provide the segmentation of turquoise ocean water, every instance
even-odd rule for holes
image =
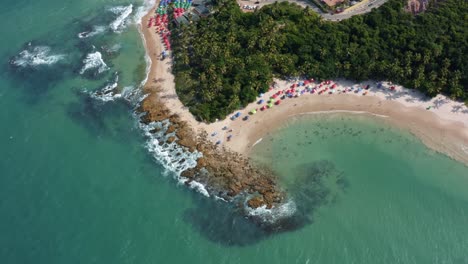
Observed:
[[[101,0],[61,1],[4,0],[1,8],[0,80],[0,263],[316,263],[468,263],[468,253],[468,172],[466,167],[428,150],[411,136],[371,120],[347,117],[343,120],[330,117],[298,120],[265,139],[257,147],[255,157],[258,161],[283,165],[274,167],[285,187],[289,189],[306,220],[298,230],[268,235],[237,215],[231,215],[222,203],[212,201],[176,183],[169,172],[145,149],[146,141],[133,115],[136,97],[134,93],[145,76],[144,48],[134,21],[139,15],[143,2]],[[93,98],[92,93],[115,83],[125,98],[103,103],[104,98]]]

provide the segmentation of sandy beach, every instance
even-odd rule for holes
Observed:
[[[153,98],[163,104],[184,121],[198,134],[205,130],[209,135],[217,134],[209,137],[212,142],[221,141],[221,145],[231,150],[248,156],[253,145],[266,134],[281,126],[287,120],[293,116],[315,112],[342,111],[359,114],[376,115],[400,127],[408,130],[423,141],[427,146],[436,151],[443,153],[456,160],[468,164],[468,109],[463,103],[454,101],[442,95],[431,99],[414,90],[407,89],[397,85],[388,84],[384,82],[381,88],[377,88],[376,81],[363,82],[358,84],[344,80],[335,81],[318,89],[320,90],[335,84],[334,93],[328,95],[329,90],[321,95],[306,93],[299,97],[282,100],[281,104],[257,113],[250,116],[246,122],[241,119],[253,109],[258,109],[266,103],[260,105],[255,102],[240,110],[242,116],[232,121],[229,116],[225,119],[209,124],[198,122],[178,98],[175,88],[174,77],[171,72],[171,58],[160,61],[160,55],[163,49],[162,40],[153,27],[147,28],[146,23],[154,13],[154,8],[142,19],[142,31],[145,38],[145,44],[151,63],[148,79],[144,89],[149,95],[149,99]],[[275,88],[264,94],[262,98],[266,101],[274,94],[280,91],[288,89],[292,84],[298,82],[276,80],[277,84]],[[351,87],[363,87],[370,84],[370,89],[357,93],[352,92],[342,93]],[[231,141],[227,141],[227,135],[232,135]],[[311,88],[315,87],[318,83],[310,83]],[[298,91],[306,87],[298,87]],[[229,128],[223,131],[223,127]],[[389,89],[393,86],[394,90]],[[231,128],[232,132],[228,133]]]

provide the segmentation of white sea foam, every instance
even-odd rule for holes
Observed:
[[[127,23],[127,19],[133,11],[133,5],[131,4],[127,6],[118,6],[108,9],[112,12],[117,15],[116,19],[112,22],[111,22],[109,26],[113,32],[121,32],[121,30],[125,27]]]
[[[259,143],[264,139],[262,138],[258,139],[252,146],[253,147]]]
[[[194,190],[198,192],[207,197],[211,197],[210,196],[204,185],[196,181],[190,181],[189,183],[189,187]],[[188,181],[188,179],[183,179],[184,183]]]
[[[468,146],[466,146],[462,144],[460,147],[461,147],[462,151],[466,154],[468,154]]]
[[[35,47],[31,47],[20,52],[11,62],[15,66],[23,67],[43,65],[51,65],[65,58],[65,55],[59,54],[50,54],[51,50],[49,46],[39,46]]]
[[[155,158],[162,163],[165,167],[179,176],[184,171],[194,167],[197,165],[196,160],[203,155],[199,151],[190,152],[185,148],[174,142],[168,144],[166,141],[170,136],[175,136],[175,132],[166,134],[166,132],[170,124],[171,123],[167,120],[160,122],[153,122],[149,124],[145,124],[141,123],[140,126],[148,138],[146,146],[151,153],[153,153]],[[149,132],[154,129],[158,129],[160,130],[154,133]],[[165,142],[161,145],[159,143],[161,142]]]
[[[169,120],[165,120],[161,122],[153,122],[149,124],[139,123],[140,127],[144,132],[147,138],[146,147],[150,153],[152,153],[154,158],[166,168],[176,179],[180,184],[184,184],[188,183],[189,187],[197,191],[205,196],[210,197],[209,193],[203,184],[193,181],[188,182],[188,179],[181,176],[182,171],[193,168],[197,165],[197,159],[201,157],[203,154],[197,151],[191,152],[186,148],[181,146],[174,142],[168,144],[167,139],[170,137],[176,137],[175,132],[165,134],[170,124]],[[159,129],[159,131],[152,133],[152,129]],[[162,144],[159,142],[165,142]]]
[[[143,43],[145,47],[145,51],[146,71],[145,77],[142,81],[140,85],[143,87],[146,83],[148,80],[149,75],[152,63],[151,59],[147,51],[148,51],[147,47],[146,46],[146,40],[144,35],[141,29],[141,27],[138,27],[138,30],[142,39]],[[145,5],[139,8],[135,17],[135,23],[137,24],[141,24],[142,17],[148,13],[154,5],[155,4],[155,0],[147,0],[146,2],[145,0]]]
[[[102,54],[100,52],[96,51],[97,52],[89,53],[83,61],[84,65],[80,71],[80,75],[87,71],[91,69],[97,69],[97,73],[101,73],[109,69],[109,68],[106,64],[102,58]]]
[[[288,200],[287,202],[279,205],[270,209],[266,209],[266,205],[253,209],[246,205],[245,206],[249,216],[260,217],[264,222],[269,223],[274,223],[279,220],[293,216],[297,209],[295,202],[292,200]]]
[[[106,31],[106,27],[104,26],[94,26],[92,31],[87,31],[79,33],[78,36],[80,38],[87,38],[92,37],[96,35],[98,35]]]
[[[106,50],[106,51],[111,53],[119,51],[121,48],[121,44],[115,44],[113,45],[107,49]]]
[[[114,81],[108,84],[101,89],[97,91],[90,93],[90,96],[95,99],[98,100],[105,102],[113,101],[114,100],[122,97],[122,94],[117,92],[117,90],[119,77],[116,73]]]
[[[134,18],[133,20],[135,24],[141,24],[141,21],[144,15],[145,16],[154,6],[156,1],[154,0],[146,0],[143,6],[138,7],[136,12],[135,13]]]
[[[140,84],[141,88],[142,87],[145,85],[148,80],[152,63],[151,59],[147,51],[146,44],[146,42],[144,34],[139,30],[141,36],[144,44],[145,46],[145,56],[144,56],[146,64],[145,73],[145,77]]]

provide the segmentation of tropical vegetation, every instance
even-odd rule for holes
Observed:
[[[449,0],[433,4],[424,14],[414,16],[404,11],[404,0],[392,0],[369,13],[338,22],[326,21],[310,9],[286,2],[271,4],[251,13],[243,13],[234,0],[216,0],[214,14],[195,23],[173,28],[172,36],[174,63],[173,67],[178,95],[183,102],[198,119],[208,121],[224,117],[229,113],[255,100],[258,94],[267,90],[275,77],[286,78],[301,76],[322,79],[345,78],[359,81],[371,79],[378,80],[388,80],[423,92],[430,96],[444,93],[455,99],[468,101],[468,15],[468,1]]]

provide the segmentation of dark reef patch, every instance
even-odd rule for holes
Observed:
[[[74,89],[78,101],[71,103],[66,106],[66,112],[70,119],[80,126],[86,129],[90,135],[97,137],[102,137],[111,138],[124,141],[129,138],[134,137],[138,134],[130,127],[126,127],[120,124],[120,122],[124,122],[129,116],[131,112],[131,105],[124,100],[117,100],[110,102],[103,102],[90,97],[90,95],[78,89]]]
[[[317,210],[321,207],[332,204],[339,200],[339,195],[349,187],[349,183],[344,176],[344,173],[339,171],[331,161],[323,160],[300,166],[294,170],[296,180],[288,187],[288,193],[296,205],[296,212],[292,215],[288,217],[279,218],[274,222],[267,222],[258,217],[247,216],[243,210],[236,206],[235,202],[231,203],[209,199],[194,197],[196,201],[196,206],[186,211],[183,218],[188,223],[208,240],[226,246],[246,246],[257,243],[270,236],[298,230],[314,222],[314,216]]]
[[[28,103],[32,104],[36,103],[48,95],[49,90],[59,82],[69,77],[71,73],[67,57],[60,58],[55,62],[38,64],[33,60],[52,60],[50,56],[56,56],[61,55],[60,51],[56,51],[53,46],[36,41],[32,41],[27,43],[26,43],[18,50],[17,54],[10,57],[9,60],[2,64],[3,72],[7,73],[8,78],[11,78],[17,88],[25,90],[24,95],[24,100]]]

